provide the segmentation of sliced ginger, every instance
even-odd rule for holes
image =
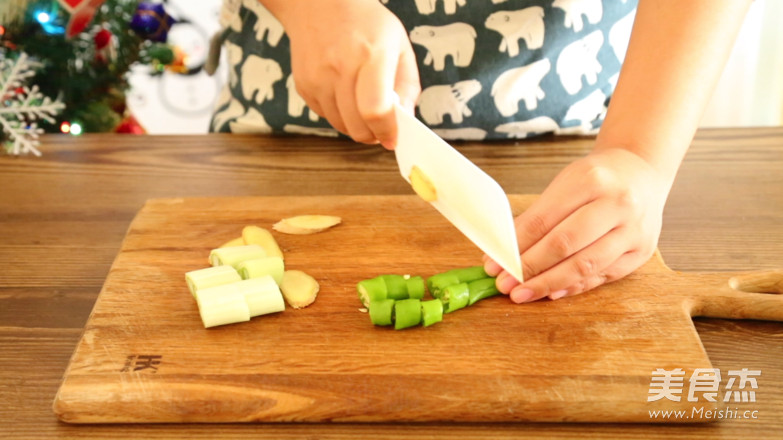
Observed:
[[[221,248],[228,247],[232,247],[239,246],[247,244],[249,244],[244,241],[243,237],[237,237],[219,246]]]
[[[312,304],[315,300],[320,288],[319,284],[313,277],[302,271],[298,270],[286,270],[283,275],[283,279],[279,287],[287,303],[293,308],[302,308]]]
[[[322,215],[302,215],[283,219],[273,225],[273,229],[283,233],[299,235],[311,234],[323,231],[332,227],[340,223],[342,218],[336,216]]]
[[[268,229],[250,225],[243,228],[242,233],[243,244],[249,245],[250,244],[256,244],[262,247],[266,252],[268,256],[274,256],[283,258],[283,254],[278,244]]]
[[[437,192],[435,187],[429,178],[416,166],[413,167],[409,176],[410,182],[413,189],[424,201],[431,202],[437,200]]]

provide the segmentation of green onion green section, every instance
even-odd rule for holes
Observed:
[[[442,321],[444,315],[471,306],[477,302],[499,294],[495,284],[495,278],[488,275],[480,265],[450,270],[425,279],[420,276],[412,276],[393,274],[386,274],[357,282],[357,292],[362,305],[367,308],[372,324],[379,326],[392,326],[397,330],[420,326],[427,327]],[[428,290],[432,299],[425,299]]]

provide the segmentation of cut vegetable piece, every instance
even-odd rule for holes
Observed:
[[[460,283],[458,284],[450,285],[443,290],[443,294],[441,298],[445,305],[445,313],[449,313],[467,306],[469,299],[469,291],[467,283]]]
[[[253,259],[261,258],[266,256],[266,252],[258,245],[244,245],[240,246],[237,246],[213,249],[210,253],[209,261],[212,266],[227,265],[233,266],[236,270],[237,265],[243,261]]]
[[[357,283],[357,290],[359,298],[364,307],[369,307],[369,303],[372,301],[379,301],[387,298],[386,284],[382,277],[379,276],[374,278],[363,280]]]
[[[435,187],[427,175],[417,166],[413,166],[410,173],[409,178],[413,190],[425,201],[430,202],[437,200],[437,192]]]
[[[489,276],[485,271],[483,266],[477,265],[479,266],[474,266],[457,269],[454,269],[450,271],[452,274],[456,275],[460,282],[469,282],[480,279],[488,278]]]
[[[415,276],[407,279],[406,282],[407,293],[409,298],[420,299],[424,298],[425,290],[425,284],[423,278],[420,276]]]
[[[374,325],[382,326],[391,325],[392,323],[392,314],[396,302],[392,299],[384,299],[376,301],[370,301],[369,306],[369,313],[371,321]]]
[[[269,230],[256,226],[246,226],[242,231],[242,237],[245,245],[255,244],[261,246],[265,251],[268,256],[273,256],[283,258],[283,254],[277,242]]]
[[[196,296],[196,291],[216,286],[232,283],[241,280],[240,274],[231,266],[216,266],[187,272],[185,275],[186,282],[192,295]]]
[[[427,279],[427,285],[432,296],[437,298],[442,295],[442,290],[449,285],[472,281],[490,277],[484,270],[482,266],[471,266],[469,267],[454,269],[441,273],[432,276]]]
[[[394,326],[396,330],[417,326],[421,321],[421,313],[422,315],[421,302],[419,299],[405,299],[394,302]]]
[[[250,321],[250,309],[236,282],[204,289],[197,291],[196,297],[200,314],[204,327],[207,328],[240,322]]]
[[[458,276],[450,272],[443,273],[434,275],[427,279],[427,284],[431,295],[435,298],[441,298],[443,294],[443,290],[450,285],[458,284],[460,282]]]
[[[262,277],[243,280],[236,283],[239,290],[243,295],[248,306],[251,317],[285,311],[285,303],[281,292],[276,282],[269,274]]]
[[[389,274],[379,276],[383,279],[386,286],[387,293],[387,297],[395,300],[408,299],[407,280],[401,275]]]
[[[481,300],[494,296],[499,295],[500,293],[496,286],[496,278],[483,278],[485,279],[475,280],[468,283],[469,296],[468,305],[472,305]]]
[[[421,302],[422,322],[423,326],[429,326],[438,322],[442,321],[443,315],[443,303],[438,299],[432,299],[434,300],[423,301]]]
[[[243,238],[244,237],[237,237],[227,242],[220,246],[220,248],[229,247],[239,246],[244,245],[246,244]]]
[[[269,257],[264,257],[240,262],[237,266],[237,270],[241,276],[242,279],[248,279],[257,278],[269,275],[274,279],[275,283],[281,284],[284,272],[284,262],[281,257],[273,256],[267,256]]]
[[[311,276],[299,270],[287,270],[284,273],[280,288],[285,299],[292,308],[302,308],[311,304],[315,301],[319,288],[318,282]]]
[[[283,219],[273,225],[273,229],[283,233],[299,235],[310,234],[317,233],[330,228],[340,223],[342,218],[336,216],[322,215],[302,215]]]

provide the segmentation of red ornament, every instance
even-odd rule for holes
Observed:
[[[95,34],[94,38],[95,46],[97,50],[102,50],[106,48],[109,44],[113,36],[109,30],[102,28]]]
[[[128,115],[119,123],[115,129],[115,133],[132,134],[141,135],[146,134],[146,131],[132,115]]]
[[[93,38],[95,45],[95,59],[99,62],[106,63],[115,59],[117,54],[116,45],[116,40],[113,34],[108,30],[104,28],[100,28],[95,34]]]
[[[59,4],[67,11],[71,14],[70,18],[65,31],[66,38],[70,38],[82,32],[89,24],[92,20],[97,10],[106,0],[58,0]]]

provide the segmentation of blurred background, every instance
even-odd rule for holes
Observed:
[[[226,56],[210,56],[210,40],[220,29],[219,19],[224,0],[0,0],[0,55],[4,85],[5,110],[0,102],[0,119],[14,121],[24,103],[33,107],[27,115],[34,119],[20,122],[16,132],[19,139],[34,136],[35,131],[64,132],[77,135],[83,132],[108,132],[166,134],[207,133],[214,102],[227,79]],[[729,62],[702,122],[703,127],[769,126],[783,125],[783,29],[780,25],[783,9],[782,0],[755,0]],[[21,53],[28,55],[25,65],[18,65]],[[25,150],[25,142],[17,142],[17,149]],[[9,139],[7,130],[4,139],[8,151]],[[226,0],[236,6],[243,0]]]

